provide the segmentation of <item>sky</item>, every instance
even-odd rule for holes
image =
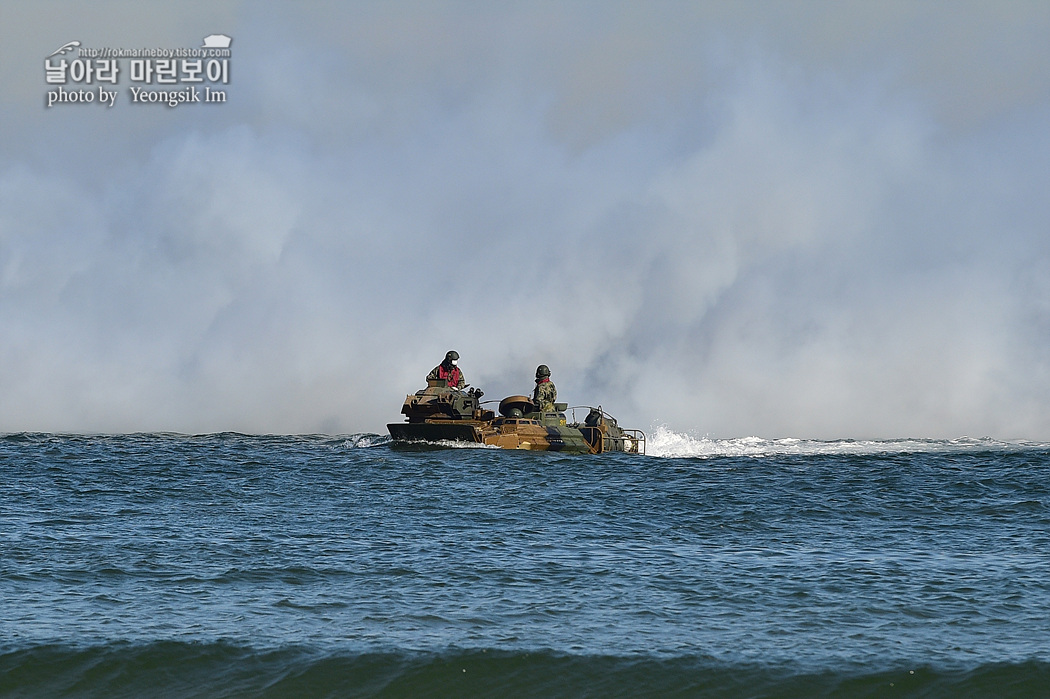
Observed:
[[[602,406],[625,426],[715,437],[844,439],[985,437],[1050,441],[1050,4],[1040,1],[526,2],[36,2],[0,4],[0,432],[381,433],[447,350],[457,349],[467,381],[493,399],[531,391],[536,365],[549,364],[562,401]],[[130,58],[122,58],[115,105],[48,103],[45,60],[69,41],[91,49],[196,48],[212,33],[232,36],[224,103],[132,103],[132,88],[161,90],[132,79]]]

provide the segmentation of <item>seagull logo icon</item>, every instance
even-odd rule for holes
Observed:
[[[63,55],[71,51],[75,48],[80,46],[82,44],[78,41],[71,41],[64,45],[54,52],[48,56],[48,58],[52,57],[56,55]]]

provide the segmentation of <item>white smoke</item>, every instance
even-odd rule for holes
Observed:
[[[670,430],[726,437],[954,437],[1047,438],[1050,433],[1050,322],[1047,82],[1017,64],[1046,65],[1046,11],[992,13],[969,5],[939,28],[942,9],[839,7],[814,24],[811,4],[711,6],[578,4],[498,10],[458,4],[308,5],[293,12],[269,3],[219,4],[201,21],[166,15],[173,28],[161,32],[144,14],[119,30],[104,22],[132,6],[103,2],[92,21],[21,9],[20,62],[0,61],[11,89],[0,98],[6,124],[0,143],[0,429],[70,431],[380,432],[447,349],[459,350],[468,380],[493,398],[530,391],[535,365],[550,364],[563,401],[602,405],[628,427],[665,423]],[[234,37],[229,102],[218,106],[92,105],[44,108],[43,57],[73,37],[90,46],[187,46],[218,30]],[[978,67],[968,36],[985,36]],[[903,38],[899,29],[919,25],[930,32]]]

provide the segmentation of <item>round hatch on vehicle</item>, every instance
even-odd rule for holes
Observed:
[[[523,395],[517,395],[513,396],[509,396],[501,400],[499,407],[499,414],[505,417],[511,417],[511,411],[517,409],[522,414],[535,411],[535,407],[530,398]]]

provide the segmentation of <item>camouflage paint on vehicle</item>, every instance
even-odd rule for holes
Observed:
[[[388,424],[388,430],[394,440],[404,442],[418,441],[435,442],[446,441],[476,443],[508,449],[560,451],[575,453],[601,453],[609,451],[645,454],[645,434],[638,430],[625,430],[599,407],[584,407],[590,412],[582,423],[568,422],[565,412],[568,404],[555,402],[553,411],[540,411],[528,396],[510,396],[499,402],[499,413],[481,407],[480,399],[483,393],[476,389],[464,391],[449,387],[445,380],[431,379],[426,388],[406,396],[401,412],[407,417],[405,422]]]

